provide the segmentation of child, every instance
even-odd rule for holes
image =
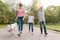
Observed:
[[[29,29],[29,34],[30,32],[30,27],[32,30],[32,35],[33,33],[33,29],[34,19],[33,12],[31,11],[28,17]]]
[[[42,6],[39,11],[38,18],[40,23],[40,27],[41,33],[42,35],[43,29],[42,31],[42,27],[43,25],[45,35],[47,35],[46,25],[45,20],[45,14]]]
[[[23,24],[24,12],[23,5],[21,4],[19,4],[19,9],[17,11],[17,16],[16,18],[18,21],[17,20],[18,24],[18,32],[20,32],[16,35],[21,36],[23,29]]]

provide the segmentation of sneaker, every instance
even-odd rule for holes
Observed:
[[[43,34],[42,31],[41,34]]]
[[[19,33],[22,34],[22,31]]]
[[[30,34],[33,35],[33,32]]]
[[[27,32],[30,33],[30,31]]]
[[[18,37],[22,36],[19,34],[18,34],[17,33]]]
[[[45,36],[49,35],[47,34],[49,33],[45,33]]]

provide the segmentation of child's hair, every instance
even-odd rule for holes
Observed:
[[[43,11],[43,7],[42,5],[39,9],[39,11]]]
[[[19,7],[23,6],[21,2],[19,5]]]
[[[31,10],[29,15],[34,15],[32,11]]]

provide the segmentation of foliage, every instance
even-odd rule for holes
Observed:
[[[47,7],[45,11],[46,13],[46,22],[51,24],[55,24],[60,22],[60,6],[50,6],[48,7]]]
[[[1,1],[0,2],[0,23],[10,23],[11,21],[11,24],[16,15],[15,12],[9,10],[9,8],[8,4]]]

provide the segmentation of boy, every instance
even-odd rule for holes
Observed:
[[[44,32],[46,36],[47,34],[46,26],[45,19],[45,14],[42,6],[39,11],[38,18],[40,23],[40,27],[41,33],[42,35],[43,30],[42,29],[42,25],[44,28]]]

